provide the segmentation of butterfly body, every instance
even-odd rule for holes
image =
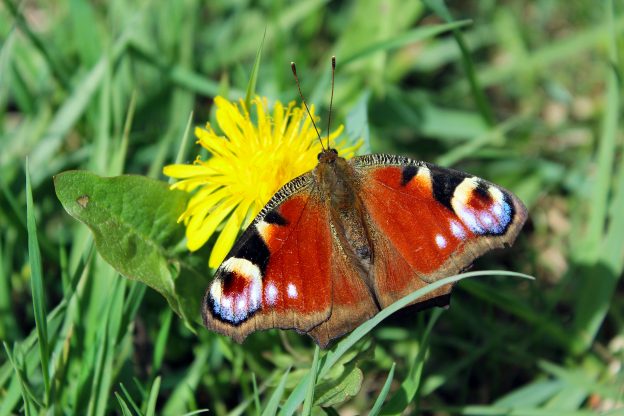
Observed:
[[[320,191],[321,200],[325,201],[330,217],[329,223],[332,234],[342,248],[345,254],[358,270],[358,275],[368,284],[372,259],[373,247],[369,232],[366,227],[366,221],[362,204],[358,197],[360,189],[356,173],[353,168],[344,158],[339,157],[332,148],[319,155],[319,163],[312,173],[317,187]]]
[[[204,324],[209,328],[232,337],[239,342],[255,330],[273,328],[294,329],[312,336],[319,345],[325,346],[333,339],[351,330],[383,308],[411,292],[439,279],[459,272],[486,251],[512,243],[526,218],[526,209],[519,199],[504,189],[468,174],[398,156],[374,154],[344,160],[331,148],[320,153],[316,168],[288,183],[278,191],[243,234],[219,268],[205,296],[202,308]],[[452,287],[447,285],[416,301],[420,305],[445,304]]]

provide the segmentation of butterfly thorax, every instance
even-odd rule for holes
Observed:
[[[369,272],[372,261],[372,244],[366,225],[362,203],[358,197],[359,190],[354,169],[345,159],[336,155],[333,157],[329,154],[320,153],[319,158],[319,163],[315,171],[315,176],[322,199],[328,206],[330,214],[330,225],[333,235],[337,240],[345,255],[352,259],[352,263],[357,265],[358,271],[365,281],[369,281]]]

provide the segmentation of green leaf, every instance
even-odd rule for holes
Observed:
[[[97,250],[104,259],[120,273],[130,279],[140,281],[161,293],[167,300],[172,309],[189,323],[198,316],[200,298],[196,295],[203,290],[204,283],[202,278],[180,262],[172,251],[184,236],[184,227],[176,221],[187,204],[188,193],[169,189],[166,183],[140,176],[127,175],[109,178],[103,178],[89,172],[79,171],[69,171],[57,175],[54,179],[57,196],[68,213],[88,226],[93,234]]]
[[[333,381],[330,386],[324,385],[318,386],[315,393],[317,397],[315,404],[322,406],[334,406],[344,402],[349,398],[355,396],[359,391],[361,387],[363,379],[363,372],[357,367],[353,366],[352,371],[346,371],[337,381]]]

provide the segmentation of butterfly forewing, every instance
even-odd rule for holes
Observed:
[[[202,308],[204,324],[209,328],[232,337],[240,342],[251,332],[261,329],[276,328],[309,330],[328,318],[331,306],[331,286],[330,282],[331,254],[329,223],[323,203],[315,192],[313,179],[307,174],[288,183],[272,199],[243,234],[217,271],[214,279],[207,291]]]
[[[359,196],[366,212],[367,224],[374,246],[373,274],[375,283],[375,291],[382,308],[426,284],[462,271],[477,257],[490,250],[513,242],[526,218],[526,210],[523,204],[508,191],[474,176],[403,157],[384,155],[366,155],[352,160],[360,190]],[[451,290],[447,286],[419,301],[443,295]]]

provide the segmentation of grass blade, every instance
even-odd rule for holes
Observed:
[[[246,109],[249,111],[251,107],[251,101],[255,94],[257,80],[260,67],[261,57],[264,44],[266,36],[266,27],[258,50],[257,51],[254,63],[246,91],[245,102]]]
[[[24,372],[23,364],[21,359],[18,359],[17,354],[11,352],[7,343],[3,341],[3,345],[8,358],[8,362],[11,366],[18,381],[22,397],[27,413],[29,408],[35,405],[43,409],[44,404],[39,401],[33,392],[30,386],[27,382]]]
[[[473,416],[596,416],[595,410],[572,411],[568,411],[552,409],[520,408],[513,409],[501,407],[489,406],[470,405],[462,407],[435,407],[427,408],[425,414],[436,414],[440,413],[445,414]],[[620,413],[604,413],[615,415]]]
[[[434,290],[447,284],[454,283],[469,277],[484,276],[512,276],[525,278],[533,280],[533,277],[520,273],[505,271],[478,271],[460,274],[448,277],[428,285],[404,297],[381,311],[371,319],[365,322],[357,328],[348,336],[339,343],[334,349],[324,356],[317,377],[322,378],[343,355],[358,341],[385,319],[397,311],[419,298]],[[293,412],[305,399],[305,389],[308,385],[311,374],[307,374],[292,392],[283,408],[283,414],[290,415],[284,409]]]
[[[152,368],[153,373],[159,372],[161,367],[166,349],[167,342],[169,335],[173,313],[172,309],[168,308],[163,312],[161,325],[157,335],[155,344],[154,349]]]
[[[428,323],[421,340],[416,358],[410,368],[407,376],[401,385],[400,389],[396,392],[391,400],[383,408],[381,414],[398,414],[404,411],[410,403],[414,401],[414,398],[420,388],[425,359],[425,355],[428,349],[430,335],[434,325],[442,314],[443,310],[439,309],[435,309]]]
[[[598,257],[600,250],[600,245],[607,213],[607,204],[615,156],[619,109],[620,108],[618,67],[616,51],[616,34],[612,29],[610,43],[610,64],[607,77],[607,88],[605,100],[606,104],[602,122],[596,165],[597,171],[590,207],[590,215],[588,221],[588,235],[586,240],[587,246],[593,248],[590,253],[592,260]],[[613,29],[613,18],[612,13],[608,13],[608,26]],[[613,2],[609,2],[611,9]]]
[[[314,398],[314,394],[315,388],[318,372],[318,367],[320,348],[316,345],[314,353],[313,361],[309,372],[310,374],[306,395],[305,402],[304,400],[302,415],[306,416],[311,414],[312,406]]]
[[[609,1],[607,7],[607,24],[610,28],[609,57],[612,64],[610,68],[607,81],[606,102],[602,123],[596,164],[597,172],[593,186],[593,194],[589,205],[588,232],[583,245],[577,251],[578,261],[590,266],[582,277],[582,286],[576,314],[574,320],[574,328],[577,336],[573,340],[572,351],[577,354],[589,348],[595,337],[608,311],[612,296],[615,289],[620,271],[609,268],[600,263],[603,234],[608,212],[607,207],[612,184],[613,168],[617,143],[618,129],[618,120],[620,109],[620,85],[617,63],[616,34],[613,13],[613,2]],[[594,279],[595,275],[601,275],[602,279]]]
[[[156,413],[156,403],[158,396],[160,388],[161,381],[161,377],[159,375],[154,381],[151,388],[147,404],[146,416],[154,416]]]
[[[374,43],[348,56],[341,60],[342,65],[346,65],[380,51],[395,49],[403,46],[429,38],[434,37],[439,34],[466,26],[472,22],[468,20],[463,20],[450,23],[433,26],[427,26],[411,30],[400,36],[393,37],[389,39]]]
[[[131,412],[129,407],[121,396],[116,392],[115,391],[115,396],[119,404],[123,416],[133,416],[132,412]]]
[[[530,73],[544,73],[560,62],[565,62],[589,50],[595,50],[603,45],[604,39],[610,36],[609,27],[596,24],[589,29],[575,33],[568,37],[547,44],[539,49],[532,51],[526,59],[518,60],[512,59],[502,65],[494,65],[480,68],[478,78],[482,87],[487,87],[504,83],[520,75]],[[468,86],[466,79],[461,79],[449,85],[446,92],[465,92]],[[624,32],[624,14],[616,18],[613,31],[619,36]]]
[[[271,416],[277,414],[277,412],[280,400],[283,395],[287,378],[290,372],[290,368],[288,368],[282,377],[278,385],[273,393],[270,398],[261,416]]]
[[[48,166],[50,157],[62,146],[63,140],[71,129],[83,115],[104,79],[107,68],[110,64],[109,60],[115,62],[127,46],[127,36],[121,36],[113,47],[111,55],[104,55],[93,68],[81,78],[69,96],[55,114],[38,146],[33,149],[30,156],[33,166]],[[32,180],[35,184],[39,183],[50,174],[46,169],[40,169],[41,173],[35,173]]]
[[[453,28],[452,32],[455,39],[461,52],[462,59],[461,59],[474,99],[485,122],[491,126],[495,124],[495,121],[492,110],[482,89],[477,78],[472,57],[460,30]],[[449,24],[454,20],[446,5],[444,0],[425,0],[426,5]]]
[[[46,317],[45,297],[43,286],[43,278],[41,254],[39,248],[37,233],[37,229],[29,170],[29,164],[27,158],[26,163],[26,201],[29,263],[31,270],[31,285],[35,322],[37,330],[42,374],[44,384],[45,404],[49,403],[50,395],[49,354],[48,343],[48,331]]]
[[[394,375],[395,368],[397,363],[393,363],[386,380],[381,390],[379,395],[376,400],[368,415],[369,416],[376,416],[378,415],[387,396],[389,392]]]
[[[120,383],[120,387],[124,396],[125,396],[124,404],[128,405],[127,404],[125,400],[127,400],[127,401],[135,412],[136,414],[141,415],[142,413],[139,407],[135,402],[123,383]]]
[[[108,309],[105,313],[105,318],[98,335],[98,344],[94,375],[89,404],[89,409],[92,414],[97,415],[104,415],[108,404],[109,393],[112,381],[113,373],[113,364],[115,356],[115,348],[119,331],[119,326],[122,319],[123,303],[127,281],[118,277],[114,281],[114,285],[110,301],[107,305]]]
[[[480,276],[512,276],[533,279],[533,277],[520,273],[505,271],[475,271],[451,276],[430,284],[425,287],[413,292],[384,309],[375,316],[358,327],[353,332],[337,345],[335,349],[327,354],[326,358],[319,372],[320,377],[324,376],[339,359],[358,341],[385,319],[397,311],[401,309],[417,299],[427,294],[444,285],[457,282],[466,278]]]
[[[68,90],[69,84],[69,80],[65,70],[57,61],[53,55],[37,34],[30,29],[30,27],[17,7],[12,0],[4,0],[3,2],[14,18],[18,26],[41,54],[47,63],[55,77],[64,88]]]
[[[190,135],[190,130],[192,125],[193,117],[193,112],[191,112],[188,119],[182,138],[174,164],[180,164],[184,162],[188,143]],[[169,177],[168,183],[171,184],[176,181],[173,177]]]
[[[261,406],[260,401],[259,392],[256,379],[256,376],[254,372],[252,372],[251,377],[252,381],[253,393],[253,398],[255,409],[255,414],[259,416],[261,413]]]
[[[128,107],[121,140],[118,148],[111,162],[112,166],[108,170],[109,175],[118,175],[123,172],[128,148],[130,131],[131,129],[136,107],[136,98],[137,94],[136,90],[133,90]]]

